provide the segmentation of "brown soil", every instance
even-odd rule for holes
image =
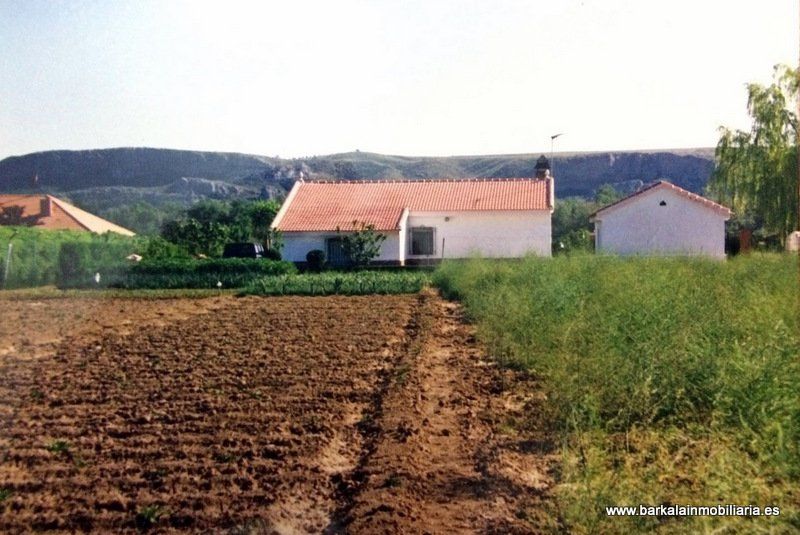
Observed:
[[[220,298],[188,300],[73,299],[38,301],[5,301],[0,336],[0,532],[41,531],[290,533],[373,533],[536,532],[548,529],[547,496],[553,459],[546,436],[533,426],[541,404],[533,378],[497,368],[485,355],[457,306],[427,294],[416,296],[281,298]]]

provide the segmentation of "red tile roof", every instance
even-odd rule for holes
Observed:
[[[0,210],[6,207],[17,206],[22,207],[22,217],[33,219],[32,224],[39,228],[58,230],[76,230],[89,231],[100,234],[109,231],[128,236],[134,236],[133,232],[85,211],[51,195],[25,195],[4,194],[0,196]]]
[[[378,231],[398,230],[403,210],[407,208],[412,212],[449,211],[527,211],[551,209],[549,180],[525,179],[474,179],[468,180],[347,181],[297,182],[280,212],[273,223],[273,227],[285,232],[302,231],[332,231],[338,228],[351,229],[354,221],[374,224]]]
[[[706,198],[691,192],[664,180],[659,180],[620,200],[606,206],[598,210],[590,215],[590,219],[594,219],[598,215],[610,209],[626,204],[631,200],[647,192],[660,187],[668,189],[677,193],[691,200],[699,203],[725,216],[730,216],[732,213],[730,209]]]

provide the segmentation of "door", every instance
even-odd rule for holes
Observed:
[[[326,240],[326,255],[328,264],[334,266],[345,266],[349,264],[349,260],[344,252],[343,245],[343,240],[337,237],[335,238],[330,238]]]

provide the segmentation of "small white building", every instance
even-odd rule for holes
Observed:
[[[551,216],[553,209],[553,182],[546,170],[541,171],[542,178],[524,179],[422,180],[384,181],[297,181],[271,226],[283,234],[283,259],[300,263],[305,262],[307,253],[315,249],[323,250],[329,262],[335,265],[345,263],[342,246],[342,233],[354,230],[353,223],[374,225],[376,231],[386,236],[375,264],[400,265],[424,264],[444,258],[465,258],[477,254],[487,257],[521,257],[529,253],[544,256],[551,255]]]
[[[629,196],[594,213],[590,218],[595,228],[595,251],[625,255],[639,254],[696,255],[725,258],[725,222],[732,216],[729,209],[710,200],[663,180],[654,183]]]

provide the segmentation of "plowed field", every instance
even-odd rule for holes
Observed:
[[[63,299],[3,301],[0,341],[0,532],[26,531],[296,533],[350,532],[369,533],[536,532],[543,528],[552,460],[545,437],[528,424],[538,412],[538,403],[534,379],[497,369],[482,351],[457,306],[426,294],[409,296],[273,298],[221,298],[188,300]]]

